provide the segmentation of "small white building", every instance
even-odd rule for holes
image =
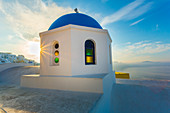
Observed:
[[[0,59],[1,63],[11,63],[9,59],[12,54],[10,53],[8,53],[0,52]]]
[[[6,52],[0,52],[1,59],[2,58],[3,58],[7,59],[9,55],[10,55],[12,54],[8,52],[4,53]]]
[[[8,55],[8,59],[11,63],[15,63],[17,60],[17,56],[12,54],[10,54]]]
[[[53,23],[47,31],[40,33],[41,43],[40,66],[40,75],[26,75],[22,76],[21,81],[21,86],[25,87],[38,88],[52,89],[65,90],[75,91],[92,92],[103,93],[104,87],[104,82],[107,83],[111,82],[112,84],[115,80],[114,73],[112,69],[112,64],[111,43],[112,41],[109,34],[107,30],[102,28],[98,22],[89,16],[84,14],[78,13],[72,13],[60,17]]]
[[[18,55],[18,61],[23,61],[24,60],[24,56],[22,55]]]

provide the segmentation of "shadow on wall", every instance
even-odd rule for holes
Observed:
[[[104,78],[103,83],[103,92],[104,92],[100,99],[97,103],[95,107],[89,112],[91,113],[110,113],[111,111],[110,106],[112,106],[111,104],[112,88],[115,84],[115,73],[114,71],[110,73]]]

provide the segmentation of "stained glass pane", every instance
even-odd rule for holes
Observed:
[[[59,55],[59,51],[57,49],[55,52],[55,56],[58,56]]]
[[[89,63],[93,63],[93,57],[91,56],[86,56],[86,62]]]
[[[59,62],[59,58],[56,57],[55,59],[55,63],[58,63]]]
[[[93,49],[86,49],[86,55],[93,55]]]
[[[59,48],[59,44],[57,44],[59,43],[55,44],[55,48],[58,49]]]
[[[87,65],[91,64],[95,64],[95,49],[93,41],[90,40],[86,40],[85,45],[85,64]]]

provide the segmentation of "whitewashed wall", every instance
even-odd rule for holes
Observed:
[[[90,74],[94,74],[109,73],[109,69],[110,63],[109,61],[110,59],[108,55],[110,54],[108,53],[110,40],[106,40],[109,39],[108,35],[106,30],[93,29],[90,29],[83,27],[80,28],[76,26],[72,26],[74,27],[71,30],[71,41],[72,65],[72,75],[77,75]],[[87,40],[91,40],[95,42],[96,64],[94,65],[85,65],[85,41]]]
[[[41,53],[40,58],[40,75],[62,75],[66,76],[77,75],[98,74],[104,73],[108,73],[112,71],[112,62],[110,65],[109,45],[111,44],[111,40],[107,30],[92,28],[73,25],[68,25],[63,27],[62,27],[52,30],[41,33],[40,32],[41,41],[41,45],[46,48],[45,49],[45,54]],[[85,41],[89,39],[95,41],[96,49],[96,65],[85,65]],[[55,40],[59,42],[59,51],[60,57],[59,66],[52,66],[50,62],[51,60],[51,55],[50,57],[51,52],[52,48],[52,44]],[[50,53],[50,54],[46,54],[46,53]]]
[[[71,52],[70,33],[70,29],[64,29],[60,28],[62,29],[57,29],[45,32],[41,34],[40,33],[41,41],[42,51],[40,55],[40,75],[59,75],[70,76],[71,74]],[[51,50],[52,50],[54,40],[59,42],[59,65],[57,66],[52,66],[51,61],[54,61],[51,56],[53,54]]]

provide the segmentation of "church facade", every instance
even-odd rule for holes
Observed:
[[[111,45],[112,41],[109,34],[107,30],[102,28],[98,22],[89,16],[84,14],[78,13],[73,13],[62,16],[55,21],[53,23],[47,31],[40,33],[41,44],[40,63],[40,75],[26,75],[22,76],[21,81],[21,86],[24,87],[40,88],[51,89],[66,90],[75,91],[92,92],[103,93],[103,83],[104,79],[109,78],[105,76],[110,76],[113,83],[115,80],[114,73],[112,69],[112,62]]]

